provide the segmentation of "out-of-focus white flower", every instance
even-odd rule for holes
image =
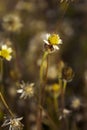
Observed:
[[[22,130],[23,129],[23,125],[20,121],[24,118],[21,117],[19,118],[6,119],[2,125],[2,127],[4,127],[10,125],[9,128],[9,130]]]
[[[55,33],[51,34],[46,34],[44,41],[45,42],[45,46],[43,46],[47,49],[52,50],[50,51],[58,50],[59,49],[58,45],[61,44],[62,44],[62,40],[61,40],[59,35],[57,34],[53,34]]]
[[[81,99],[78,97],[73,97],[71,103],[71,108],[77,110],[75,109],[79,109],[82,105]]]
[[[15,14],[9,14],[3,17],[3,21],[2,25],[5,30],[11,32],[15,32],[20,30],[23,25],[21,22],[21,20],[19,16]]]
[[[34,84],[34,83],[27,84],[29,83],[25,84],[23,81],[21,85],[20,83],[20,86],[21,88],[17,90],[17,93],[21,93],[20,99],[21,98],[27,99],[25,98],[29,97],[32,97],[34,94],[34,86],[33,88]]]

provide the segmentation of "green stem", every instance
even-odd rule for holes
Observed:
[[[58,113],[58,102],[57,98],[54,98],[54,105],[56,113]]]
[[[12,117],[14,118],[14,114],[13,113],[10,109],[5,100],[1,92],[0,91],[0,96],[3,103],[6,108]]]
[[[48,57],[48,53],[46,50],[43,55],[41,64],[40,69],[40,86],[39,90],[40,88],[39,93],[39,106],[43,106],[44,102],[44,94],[45,86],[47,78],[48,66],[48,59],[47,55]],[[42,109],[39,109],[39,111],[37,119],[37,129],[40,130],[41,130],[42,114]],[[45,60],[47,60],[46,62],[45,64]],[[46,67],[45,65],[46,63]]]
[[[65,79],[63,82],[63,93],[65,94],[66,87],[67,85],[67,81]]]
[[[61,115],[62,117],[64,113],[63,113],[65,106],[65,92],[67,84],[67,81],[65,80],[60,79],[59,84],[60,82],[61,88],[61,103],[62,107],[61,111]],[[61,126],[62,128],[60,129],[64,130],[62,129],[66,128],[66,130],[68,130],[68,128],[67,124],[66,119],[64,119],[63,117]]]
[[[44,62],[47,57],[48,53],[46,50],[43,55],[43,56],[40,69],[40,80],[41,84],[43,81],[43,77],[44,71],[43,73],[44,69]]]

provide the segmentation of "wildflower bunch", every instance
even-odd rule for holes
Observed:
[[[12,54],[11,56],[12,50],[12,48],[7,46],[8,45],[2,45],[1,48],[0,53],[0,57],[1,57],[9,61],[12,59]]]

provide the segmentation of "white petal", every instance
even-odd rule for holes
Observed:
[[[50,36],[50,34],[46,34],[46,38],[47,40]]]
[[[10,124],[9,130],[12,130],[12,126]]]
[[[55,50],[59,50],[59,47],[57,45],[53,45],[53,47]]]
[[[8,52],[11,53],[12,52],[12,48],[8,48]]]
[[[64,117],[60,116],[59,119],[60,120]]]
[[[24,92],[23,92],[20,97],[20,98],[24,98],[25,94]]]
[[[60,38],[58,42],[60,44],[62,44],[62,40]]]
[[[17,89],[17,93],[22,93],[23,91],[23,89],[19,89],[18,91]]]
[[[12,55],[11,57],[10,55],[5,58],[9,61],[12,59]]]
[[[46,40],[42,40],[48,45],[49,45],[49,42]]]
[[[65,109],[62,111],[66,114],[68,114],[72,112],[66,109]]]
[[[7,49],[7,45],[2,45],[2,50]]]
[[[34,83],[31,83],[30,86],[33,87],[34,85]]]
[[[7,122],[6,124],[6,120],[2,125],[2,127],[9,125],[11,122]]]
[[[19,121],[23,119],[23,117],[22,117],[15,119]]]

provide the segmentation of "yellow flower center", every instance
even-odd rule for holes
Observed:
[[[9,56],[9,54],[8,50],[2,50],[1,52],[1,56],[3,56],[5,58]]]
[[[58,35],[54,34],[53,34],[49,36],[48,39],[49,43],[52,45],[57,45],[59,41],[59,39],[60,39]]]
[[[26,94],[33,94],[34,92],[33,91],[33,87],[29,86],[28,86],[24,88],[26,89],[25,90]]]

